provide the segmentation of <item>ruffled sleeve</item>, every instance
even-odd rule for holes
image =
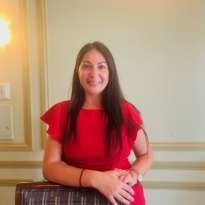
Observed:
[[[57,141],[61,143],[63,142],[63,136],[65,132],[67,121],[67,117],[69,101],[64,101],[59,103],[58,103],[53,106],[46,111],[40,118],[40,119],[48,125],[47,133],[48,133],[50,137]]]
[[[125,110],[126,131],[128,137],[131,144],[133,145],[136,139],[138,130],[140,129],[143,124],[143,121],[141,117],[140,112],[135,106],[130,103],[126,102],[125,105],[126,112]]]

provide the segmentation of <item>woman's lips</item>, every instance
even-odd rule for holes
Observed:
[[[87,83],[91,86],[96,86],[100,84],[102,82],[96,81],[87,81]]]

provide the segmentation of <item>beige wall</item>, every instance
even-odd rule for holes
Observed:
[[[0,192],[1,204],[6,205],[14,204],[15,183],[22,181],[35,180],[41,180],[42,176],[40,166],[40,161],[42,161],[42,155],[41,136],[39,122],[39,114],[43,105],[41,102],[40,95],[43,91],[40,86],[40,78],[43,67],[40,56],[41,55],[40,44],[41,42],[39,30],[40,26],[40,20],[37,8],[37,1],[17,0],[0,0],[0,15],[5,14],[10,21],[12,36],[12,40],[10,44],[3,49],[0,49],[0,83],[10,82],[11,88],[11,99],[0,101],[0,106],[7,105],[13,107],[14,134],[15,138],[12,140],[0,140]]]
[[[39,115],[46,106],[48,99],[48,107],[60,100],[67,99],[70,88],[73,69],[77,52],[83,44],[90,41],[99,40],[105,43],[111,50],[115,58],[121,83],[125,96],[141,110],[149,136],[154,148],[155,162],[153,168],[145,177],[145,192],[149,205],[180,204],[192,205],[198,203],[203,204],[203,198],[205,187],[205,145],[204,132],[205,110],[204,106],[205,100],[204,90],[205,74],[204,64],[205,44],[205,2],[197,0],[181,1],[172,0],[128,1],[119,0],[105,1],[90,0],[86,1],[74,0],[46,0],[0,0],[0,7],[8,10],[20,8],[20,3],[25,3],[25,10],[27,14],[24,18],[23,30],[27,32],[27,38],[23,43],[29,48],[22,53],[18,51],[23,45],[18,46],[20,29],[16,31],[17,39],[1,53],[0,64],[0,81],[10,81],[13,88],[11,101],[0,102],[14,105],[15,121],[16,138],[8,144],[0,141],[0,196],[5,201],[5,205],[12,205],[10,194],[14,194],[13,184],[20,179],[29,179],[38,180],[42,179],[40,168],[40,162],[42,158],[42,132],[39,122]],[[40,15],[40,7],[47,14],[44,24]],[[13,12],[11,16],[20,20],[20,12]],[[29,113],[29,109],[32,115],[22,115],[22,113]],[[29,120],[32,129],[26,129],[29,125]],[[41,3],[46,3],[45,7],[41,7]],[[41,50],[45,44],[47,49]],[[28,64],[23,70],[24,63]],[[19,24],[16,19],[15,26]],[[26,89],[29,84],[31,89]],[[17,166],[13,161],[18,161]],[[47,30],[46,34],[41,31]],[[28,163],[24,161],[32,161]]]
[[[130,1],[105,0],[99,4],[97,0],[81,1],[66,1],[62,0],[58,2],[51,0],[47,2],[48,25],[48,57],[49,103],[51,104],[61,99],[67,98],[68,87],[71,83],[71,77],[77,52],[84,43],[95,40],[99,40],[106,43],[113,53],[117,64],[121,82],[125,95],[129,99],[141,110],[144,117],[147,128],[154,141],[204,141],[202,134],[204,130],[205,112],[203,105],[205,103],[204,86],[205,70],[203,66],[205,62],[203,55],[205,48],[205,31],[204,26],[205,12],[204,14],[205,4],[201,1],[177,1],[173,0],[169,1]]]

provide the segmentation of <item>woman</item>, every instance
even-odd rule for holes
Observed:
[[[73,78],[72,87],[71,100],[58,103],[49,109],[41,118],[45,122],[49,125],[48,132],[49,136],[46,147],[43,165],[43,172],[44,176],[47,180],[66,185],[73,186],[92,187],[96,189],[106,197],[113,205],[117,205],[118,203],[144,205],[145,203],[142,184],[140,182],[146,171],[150,168],[152,161],[152,151],[142,127],[142,121],[139,111],[132,105],[123,98],[119,83],[115,64],[112,55],[106,46],[99,42],[89,43],[82,47],[77,57]],[[138,159],[131,165],[127,159],[132,149]]]

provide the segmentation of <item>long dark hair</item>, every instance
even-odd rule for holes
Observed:
[[[85,100],[85,96],[84,91],[80,83],[78,75],[78,70],[82,60],[85,54],[91,50],[95,49],[102,54],[105,59],[108,66],[109,72],[109,80],[107,85],[103,91],[102,96],[102,107],[108,118],[107,126],[107,130],[105,140],[105,145],[109,154],[111,147],[116,146],[115,149],[117,148],[122,149],[122,143],[121,130],[123,119],[121,108],[121,102],[124,98],[119,83],[118,76],[114,59],[111,53],[107,47],[102,43],[97,41],[95,42],[86,44],[82,47],[77,56],[73,77],[72,84],[71,99],[68,113],[67,118],[67,124],[68,122],[67,130],[65,134],[64,141],[68,139],[75,139],[76,127],[76,123],[78,114]]]

